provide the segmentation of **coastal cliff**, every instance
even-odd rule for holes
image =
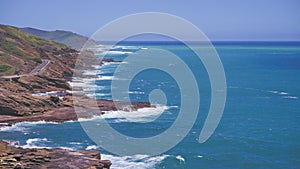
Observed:
[[[78,118],[91,118],[95,116],[100,116],[106,111],[111,111],[118,110],[112,101],[100,99],[96,99],[97,107],[97,112],[90,113],[89,111],[79,114],[75,112],[71,89],[73,88],[67,82],[72,80],[75,64],[78,58],[79,52],[62,44],[40,38],[36,36],[25,33],[14,27],[10,26],[0,25],[0,127],[9,126],[16,123],[26,121],[30,122],[39,121],[47,121],[62,122],[72,120],[78,120]],[[108,168],[112,164],[108,161],[101,161],[99,152],[85,151],[75,151],[60,149],[24,149],[11,146],[5,142],[0,141],[0,168],[57,168],[58,165],[61,168],[72,168],[75,166],[79,168]],[[80,53],[86,60],[102,66],[102,62],[114,62],[113,59],[102,60],[100,63],[95,62],[93,52],[85,51]],[[121,102],[124,107],[131,105],[133,110],[146,107],[151,107],[150,102],[139,102],[133,103]],[[80,98],[86,103],[90,103],[92,98],[83,95]],[[77,66],[85,67],[84,62],[78,61]],[[83,109],[90,108],[88,104],[84,105],[80,105]]]
[[[16,28],[9,26],[0,25],[0,67],[7,69],[0,69],[0,115],[5,115],[20,116],[41,113],[58,107],[67,106],[66,104],[57,101],[57,99],[49,97],[36,97],[32,94],[38,91],[62,91],[71,90],[71,88],[66,82],[66,77],[71,77],[73,72],[72,68],[75,64],[78,53],[77,51],[66,46],[30,35],[21,31]],[[43,64],[43,60],[48,61],[43,70],[33,70]]]
[[[67,92],[73,89],[71,87],[67,82],[72,79],[75,63],[77,62],[77,66],[85,66],[83,62],[78,61],[79,52],[64,45],[34,36],[21,31],[15,27],[0,25],[0,67],[6,67],[7,69],[0,69],[0,114],[1,116],[0,121],[5,122],[6,116],[29,116],[40,117],[40,121],[46,118],[43,114],[47,114],[47,119],[46,120],[63,121],[52,112],[68,109],[72,110],[73,104],[71,94]],[[99,103],[101,110],[116,110],[112,101],[98,99],[97,102]],[[98,60],[95,59],[92,52],[85,51],[80,53],[84,56],[85,61],[89,61],[96,64]],[[149,103],[137,103],[138,107],[150,107]],[[73,114],[69,114],[69,119],[66,115],[64,120],[76,120]],[[114,59],[107,59],[100,62],[114,62]],[[38,96],[38,93],[49,93],[43,96]],[[83,97],[88,103],[90,98]],[[27,119],[30,120],[30,118],[24,118],[18,118],[23,120]],[[51,113],[53,114],[53,118],[49,118]],[[100,65],[103,63],[97,63]]]

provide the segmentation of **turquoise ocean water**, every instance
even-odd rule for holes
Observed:
[[[119,156],[111,154],[95,144],[84,132],[79,122],[51,123],[40,122],[32,123],[21,123],[0,130],[0,139],[19,141],[23,147],[59,147],[75,149],[95,149],[101,151],[103,159],[110,159],[113,163],[112,168],[164,168],[168,169],[181,168],[300,168],[300,49],[300,43],[292,42],[218,42],[214,43],[224,67],[227,83],[227,100],[225,110],[218,128],[209,140],[202,144],[197,141],[209,108],[210,100],[210,85],[207,73],[201,62],[186,46],[178,43],[156,42],[148,43],[140,42],[122,43],[112,50],[117,51],[107,55],[117,60],[122,60],[129,54],[141,50],[146,50],[152,48],[158,48],[170,51],[180,57],[189,67],[193,72],[198,82],[201,99],[199,113],[193,128],[182,142],[170,150],[160,155],[154,156],[149,156],[141,154],[133,156]],[[158,88],[164,91],[168,100],[167,104],[168,108],[156,121],[149,123],[134,123],[115,116],[107,116],[107,120],[117,131],[132,137],[147,137],[154,136],[168,129],[176,118],[180,108],[180,90],[174,79],[166,73],[153,69],[149,69],[140,73],[132,80],[129,91],[131,101],[148,101],[148,94],[154,89]],[[91,93],[92,97],[111,99],[110,78],[104,78],[95,82],[99,87],[95,94]],[[99,75],[106,77],[112,77],[114,71],[118,64],[105,64],[99,68]],[[151,115],[159,110],[153,109],[139,112]],[[135,118],[147,118],[147,116],[138,116]]]

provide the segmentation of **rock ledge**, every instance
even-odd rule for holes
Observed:
[[[80,150],[76,151],[56,148],[52,149],[47,149],[25,148],[27,149],[11,146],[8,142],[0,141],[0,169],[55,169],[65,169],[69,168],[80,169],[109,169],[112,163],[108,160],[101,160],[101,154],[97,151],[92,151]]]

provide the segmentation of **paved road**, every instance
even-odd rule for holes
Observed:
[[[50,60],[42,60],[42,63],[32,70],[29,74],[36,74],[43,71],[50,63]]]
[[[29,73],[27,74],[16,75],[8,76],[1,76],[0,78],[4,78],[9,79],[16,78],[24,76],[38,74],[38,73],[43,71],[50,63],[52,61],[48,60],[42,60],[42,63],[40,64],[36,67]]]

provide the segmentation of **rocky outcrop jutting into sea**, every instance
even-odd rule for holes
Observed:
[[[101,154],[97,151],[92,151],[80,150],[76,151],[56,148],[52,149],[44,149],[26,148],[26,149],[18,147],[13,147],[8,143],[0,140],[0,169],[47,169],[51,168],[60,169],[72,168],[85,169],[109,169],[112,163],[108,160],[101,160]]]

